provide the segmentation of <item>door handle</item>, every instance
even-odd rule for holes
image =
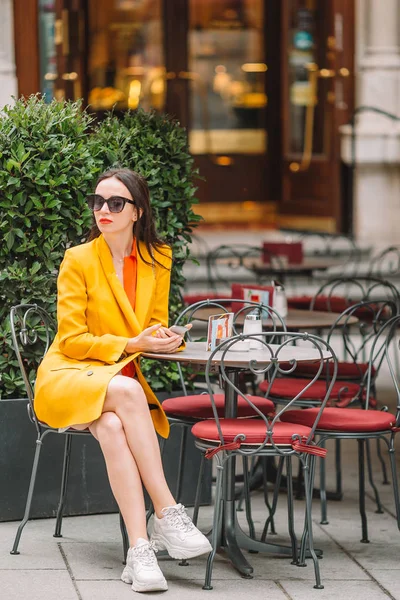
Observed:
[[[291,162],[289,168],[292,173],[296,173],[306,171],[309,167],[311,161],[313,145],[313,131],[315,111],[315,107],[317,100],[317,82],[320,71],[318,65],[314,63],[307,64],[309,88],[310,87],[309,99],[306,110],[305,121],[305,129],[303,151],[302,157],[300,162]]]
[[[306,67],[308,71],[308,79],[310,88],[309,101],[306,112],[305,119],[305,129],[303,150],[302,157],[300,162],[291,162],[289,168],[292,173],[304,172],[309,168],[311,161],[313,150],[313,132],[315,112],[315,107],[317,103],[318,79],[333,79],[337,74],[335,70],[326,68],[319,68],[316,63],[309,63]],[[343,78],[349,75],[348,69],[342,68],[338,72]]]

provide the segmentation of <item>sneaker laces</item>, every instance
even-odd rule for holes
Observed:
[[[146,544],[142,544],[138,546],[133,547],[131,550],[134,557],[140,561],[143,565],[147,566],[151,566],[157,561],[156,556],[157,549],[154,543],[151,541]]]
[[[195,527],[192,521],[185,511],[185,507],[181,504],[173,507],[167,507],[162,510],[163,518],[166,518],[169,523],[176,529],[181,531],[188,532],[194,529]]]

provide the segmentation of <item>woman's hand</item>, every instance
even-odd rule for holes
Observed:
[[[176,351],[182,343],[183,339],[182,336],[175,334],[159,324],[157,324],[147,328],[137,336],[133,338],[131,338],[125,348],[125,351],[130,354],[137,352],[153,352],[172,353]]]
[[[158,338],[167,338],[175,335],[177,335],[168,328],[162,326],[156,331],[155,336]],[[192,324],[187,324],[189,325],[186,325],[187,330],[188,330],[192,328]]]

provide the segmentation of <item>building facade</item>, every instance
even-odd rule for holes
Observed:
[[[2,30],[0,62],[0,104],[10,103],[11,96],[40,92],[48,98],[82,98],[99,119],[111,108],[121,113],[128,108],[156,109],[173,115],[187,128],[189,148],[204,179],[199,186],[199,211],[211,222],[267,227],[280,226],[352,232],[359,241],[381,245],[397,242],[396,217],[400,210],[400,37],[400,0],[378,0],[135,0],[0,0]]]

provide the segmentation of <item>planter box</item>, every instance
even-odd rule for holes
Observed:
[[[27,414],[27,399],[0,400],[0,521],[20,520],[23,516],[35,449],[36,431]],[[65,508],[65,516],[117,512],[117,507],[109,485],[103,457],[97,441],[90,436],[74,436],[72,443],[72,450],[68,489]],[[59,498],[65,435],[49,434],[45,439],[42,448],[32,506],[31,518],[55,517]],[[195,447],[189,435],[186,459],[190,467],[185,469],[182,503],[193,505],[201,454]],[[175,492],[180,435],[178,428],[173,428],[166,445],[164,460],[167,480],[173,493]],[[202,489],[202,504],[211,503],[211,466],[207,464],[206,474]]]

